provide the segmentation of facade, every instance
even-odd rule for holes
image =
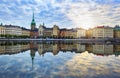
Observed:
[[[1,23],[0,28],[0,35],[5,35],[5,28]]]
[[[38,29],[34,29],[36,30],[31,30],[30,33],[30,38],[37,38],[38,36]]]
[[[113,38],[113,28],[111,27],[105,26],[107,27],[103,26],[98,26],[97,28],[96,26],[93,30],[93,32],[92,37],[95,38]]]
[[[60,32],[59,27],[55,25],[53,27],[53,36],[54,36],[58,37]]]
[[[77,38],[85,38],[86,36],[86,30],[81,28],[77,28]]]
[[[43,36],[45,28],[47,27],[44,26],[44,22],[43,25],[40,25],[38,31],[38,36]]]
[[[22,29],[18,26],[9,25],[5,25],[5,34],[8,35],[17,35],[18,36],[22,35]]]
[[[60,29],[60,31],[59,35],[61,38],[65,38],[67,33],[67,30],[66,32],[67,29]]]
[[[86,38],[90,38],[89,39],[93,37],[93,29],[89,29],[87,30],[86,31]]]
[[[25,28],[22,28],[22,35],[25,36],[30,36],[30,30]]]
[[[116,25],[114,28],[114,38],[120,38],[120,26]]]
[[[47,37],[53,36],[53,29],[51,28],[45,28],[44,32],[43,33],[44,36]]]
[[[69,29],[67,30],[66,31],[66,36],[72,38],[77,38],[77,33],[76,29]]]
[[[53,28],[47,28],[44,26],[44,22],[43,25],[40,25],[38,31],[38,35],[41,36],[49,37],[54,36],[58,37],[59,35],[59,31],[60,33],[59,28],[59,27],[55,25],[54,24]]]

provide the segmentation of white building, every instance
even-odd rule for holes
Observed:
[[[77,28],[77,38],[85,38],[86,36],[86,30],[81,28]]]
[[[44,31],[45,29],[44,25],[40,25],[38,31],[38,36],[43,36]]]
[[[5,26],[5,32],[7,36],[8,34],[11,35],[22,35],[22,29],[18,26],[6,25]]]
[[[97,38],[113,38],[113,32],[114,32],[112,27],[105,26],[107,27],[103,26],[99,26],[94,28],[93,27],[93,32],[92,37]]]
[[[0,26],[0,35],[5,35],[5,27],[1,25]]]

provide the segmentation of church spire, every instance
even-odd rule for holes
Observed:
[[[34,30],[36,27],[36,25],[34,17],[34,10],[33,13],[31,25],[31,30]]]
[[[34,21],[35,23],[34,16],[34,10],[33,12],[32,23]]]
[[[43,21],[43,26],[45,26],[44,22]]]

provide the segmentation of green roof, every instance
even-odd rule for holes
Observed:
[[[33,16],[31,24],[32,27],[33,25],[36,26],[35,20],[34,17],[34,13],[33,11]]]

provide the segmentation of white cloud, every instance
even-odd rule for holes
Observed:
[[[71,27],[76,26],[85,28],[92,27],[99,25],[107,25],[114,26],[115,24],[119,24],[120,16],[120,11],[119,13],[120,8],[120,4],[118,4],[114,3],[114,0],[104,1],[102,3],[98,3],[97,0],[63,0],[59,1],[55,0],[48,1],[50,0],[33,0],[35,1],[25,0],[26,1],[19,0],[13,1],[15,0],[8,1],[7,5],[5,0],[4,1],[5,3],[0,2],[0,7],[1,11],[0,12],[2,12],[6,15],[1,15],[0,18],[3,21],[0,21],[6,23],[10,22],[14,24],[14,23],[19,25],[22,26],[30,28],[30,23],[32,19],[32,9],[34,9],[35,15],[35,19],[38,27],[40,23],[45,22],[48,27],[52,27],[50,26],[55,23],[59,25],[62,25],[62,27]],[[10,19],[5,19],[8,18]]]

